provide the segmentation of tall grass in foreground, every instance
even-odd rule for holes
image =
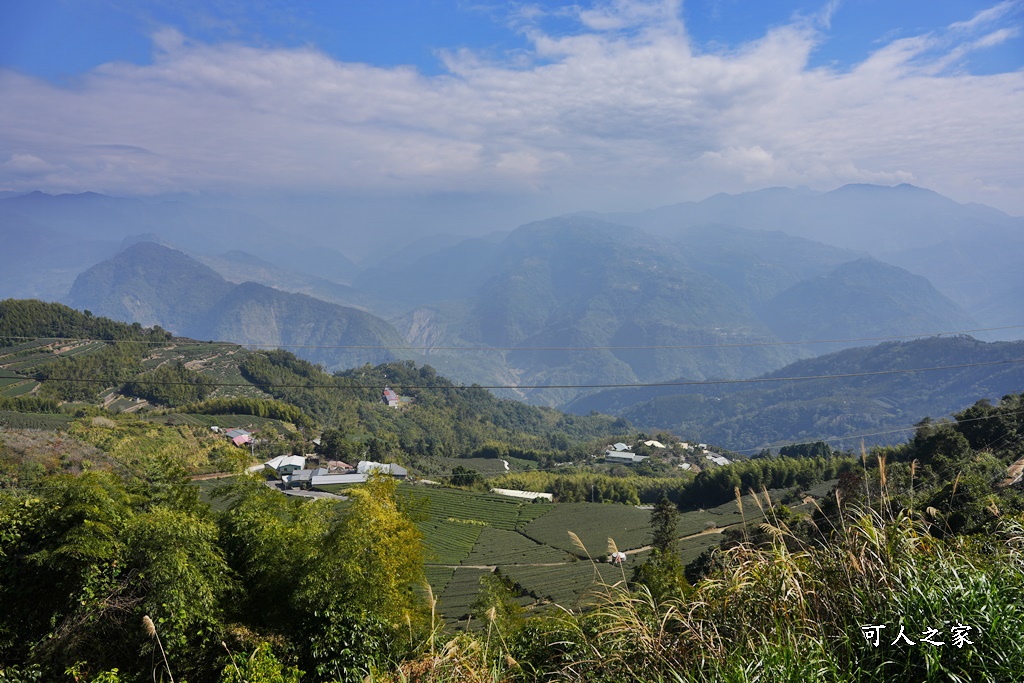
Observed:
[[[1024,672],[1024,637],[1018,629],[1024,618],[1024,527],[1016,520],[1001,519],[998,532],[987,537],[932,538],[923,522],[899,513],[889,519],[869,510],[849,510],[829,545],[815,545],[800,541],[781,523],[762,525],[772,540],[765,548],[743,544],[722,552],[723,571],[697,585],[689,599],[654,600],[646,589],[619,583],[599,586],[595,608],[584,613],[528,620],[484,644],[468,634],[459,636],[441,655],[415,660],[399,670],[399,680],[433,681],[466,680],[674,681],[679,682],[730,681],[800,682],[835,681],[1017,681]],[[954,646],[952,628],[969,625],[969,643]],[[861,629],[883,624],[876,647]],[[921,639],[932,628],[931,639],[945,645],[932,645]],[[897,639],[901,627],[912,645]]]

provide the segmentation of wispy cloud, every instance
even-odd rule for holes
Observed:
[[[1005,19],[1016,12],[1020,12],[1024,3],[1020,0],[1005,0],[995,5],[978,12],[968,20],[952,23],[949,28],[954,31],[972,32]]]
[[[843,182],[917,182],[960,198],[991,202],[1024,213],[1024,124],[1024,72],[974,76],[958,66],[965,54],[1019,37],[1019,2],[1003,2],[936,33],[887,42],[852,69],[809,67],[809,56],[824,36],[805,20],[772,30],[759,39],[727,53],[703,53],[689,44],[676,1],[613,0],[578,10],[578,31],[556,35],[542,31],[537,8],[521,4],[517,18],[532,43],[528,58],[498,62],[467,50],[444,55],[448,73],[428,77],[412,68],[384,68],[338,61],[315,49],[264,49],[232,43],[207,44],[168,28],[155,33],[153,65],[107,64],[63,88],[9,71],[0,74],[0,183],[5,187],[62,191],[93,190],[123,193],[246,189],[413,192],[460,191],[547,193],[565,195],[567,206],[634,206],[713,192],[782,184],[830,187]],[[825,5],[819,26],[838,19],[832,2]]]

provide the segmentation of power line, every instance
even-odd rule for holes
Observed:
[[[724,343],[665,345],[614,345],[525,347],[511,346],[406,346],[275,344],[187,341],[153,341],[116,339],[112,340],[70,337],[48,337],[0,336],[0,339],[25,341],[44,340],[115,344],[141,344],[155,346],[240,346],[250,348],[316,349],[355,350],[420,351],[491,351],[514,352],[555,351],[569,352],[573,351],[660,350],[765,347],[891,341],[1008,330],[1024,328],[1024,324],[1016,325],[934,332],[906,335],[796,341],[760,341]]]
[[[448,386],[387,384],[398,389],[453,389],[457,390],[472,389],[506,389],[511,390],[643,388],[696,386],[769,383],[774,382],[838,379],[984,367],[1024,363],[1024,358],[938,366],[818,375],[779,377],[763,377],[739,379],[685,380],[662,382],[612,383],[551,385],[452,385]],[[253,386],[263,389],[287,388],[308,389],[381,389],[385,383],[373,384],[305,384],[235,383],[207,381],[201,383],[207,386],[244,388]],[[197,382],[181,381],[149,380],[142,378],[61,378],[38,375],[23,375],[22,378],[38,381],[110,384],[133,383],[152,385],[195,385]]]

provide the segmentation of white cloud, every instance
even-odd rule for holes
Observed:
[[[951,24],[949,28],[954,31],[972,32],[1000,20],[1004,19],[1015,11],[1019,11],[1023,3],[1019,0],[1004,0],[1004,1],[976,13],[971,19]]]
[[[3,164],[4,168],[13,173],[26,174],[37,174],[54,170],[53,166],[39,157],[32,154],[12,154],[8,160]]]
[[[497,64],[467,50],[444,55],[448,73],[428,77],[415,70],[339,62],[314,49],[261,49],[234,44],[202,44],[168,28],[155,35],[155,61],[152,65],[107,64],[63,88],[7,71],[0,77],[0,183],[4,186],[65,191],[87,189],[120,193],[251,189],[399,192],[541,192],[565,197],[566,208],[616,208],[786,183],[828,188],[844,182],[916,182],[963,200],[986,201],[1024,214],[1024,124],[1024,71],[978,76],[954,68],[965,52],[1015,38],[1019,25],[1003,25],[1018,3],[1002,3],[938,34],[891,41],[851,70],[808,67],[809,56],[823,36],[805,21],[774,29],[760,39],[729,53],[702,53],[692,47],[678,18],[678,3],[615,0],[580,11],[581,29],[572,35],[549,35],[531,27],[532,59]],[[832,18],[834,1],[822,17]]]

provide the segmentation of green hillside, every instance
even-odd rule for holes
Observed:
[[[669,386],[629,391],[604,392],[576,402],[571,409],[582,412],[593,410],[618,414],[646,429],[663,428],[739,450],[800,441],[834,439],[833,445],[855,449],[862,434],[868,443],[896,443],[906,438],[911,426],[925,416],[942,417],[984,398],[995,400],[1024,386],[1024,362],[1007,362],[1024,360],[1024,342],[982,342],[964,336],[883,343],[877,346],[856,348],[798,362],[764,376],[770,378],[812,376],[822,379],[729,385]],[[947,371],[901,372],[918,368],[964,365]],[[830,375],[859,374],[863,376],[828,379]]]

